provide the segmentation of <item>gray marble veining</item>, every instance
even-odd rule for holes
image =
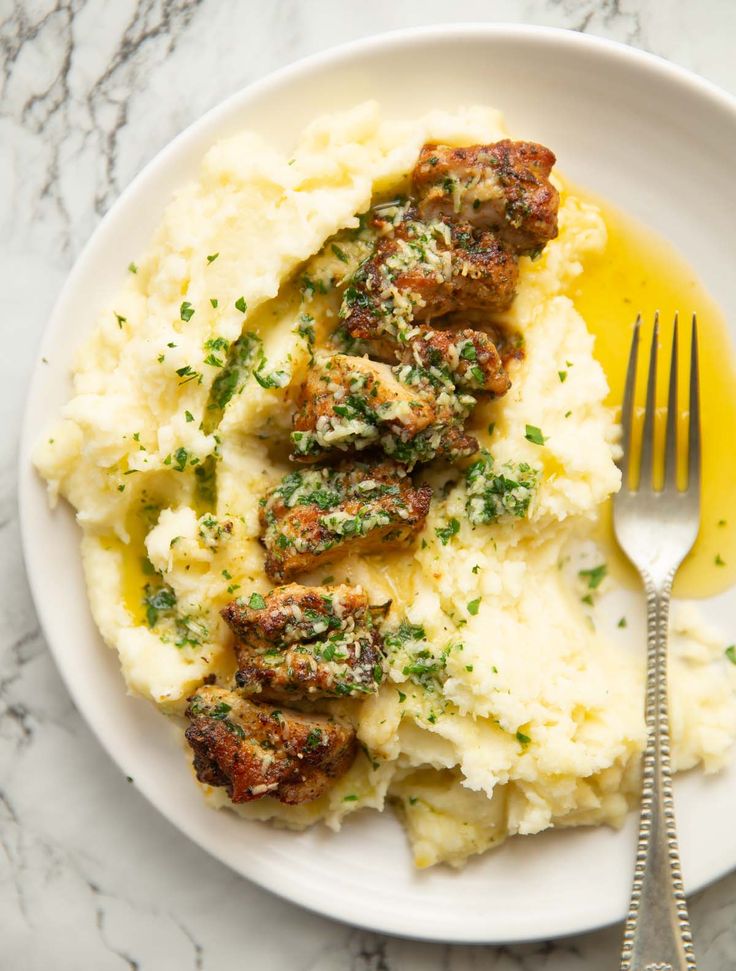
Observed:
[[[243,881],[187,841],[153,810],[109,760],[74,709],[40,635],[22,567],[15,497],[15,455],[25,388],[42,328],[66,273],[102,215],[133,176],[175,134],[219,100],[259,76],[298,57],[359,36],[408,25],[463,20],[517,21],[568,27],[614,38],[671,58],[736,92],[736,64],[732,52],[736,5],[726,0],[492,0],[374,0],[369,4],[319,0],[0,0],[0,329],[3,351],[0,361],[0,741],[0,970],[220,971],[224,967],[336,971],[596,971],[617,966],[620,931],[615,928],[560,942],[504,948],[480,948],[419,944],[358,931],[302,911]],[[736,968],[736,878],[735,874],[695,897],[692,914],[702,971]]]

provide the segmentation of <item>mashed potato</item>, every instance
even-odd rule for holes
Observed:
[[[313,122],[287,158],[250,132],[227,139],[208,152],[197,181],[178,190],[150,247],[101,317],[95,333],[80,354],[74,374],[74,396],[35,457],[53,500],[61,494],[76,508],[92,612],[106,642],[117,650],[127,686],[175,716],[208,674],[227,679],[235,666],[219,610],[237,591],[268,591],[258,533],[258,499],[288,468],[284,449],[294,397],[308,365],[312,333],[319,339],[335,324],[336,302],[320,283],[339,263],[360,258],[348,232],[374,196],[402,184],[425,140],[457,144],[494,141],[506,135],[499,112],[478,107],[402,123],[386,121],[371,103]],[[335,702],[333,708],[354,720],[365,753],[329,793],[312,803],[290,808],[266,798],[238,811],[299,828],[322,819],[335,828],[348,813],[393,803],[400,809],[419,867],[442,861],[458,864],[513,834],[532,834],[551,826],[622,822],[636,790],[639,758],[644,742],[642,665],[596,632],[580,602],[577,573],[563,568],[577,538],[592,527],[602,503],[619,487],[613,417],[604,405],[607,382],[593,355],[593,339],[566,293],[588,255],[605,247],[606,227],[597,209],[563,193],[559,236],[536,262],[523,258],[519,291],[507,322],[524,335],[526,352],[508,397],[476,408],[472,429],[499,465],[527,463],[539,478],[527,518],[473,527],[466,514],[467,490],[456,468],[427,470],[435,495],[426,529],[413,552],[341,560],[331,571],[336,580],[363,584],[374,603],[391,598],[396,618],[405,618],[435,658],[432,676],[405,675],[414,640],[397,641],[389,654],[390,677],[366,703]],[[723,640],[689,611],[674,619],[673,722],[676,764],[719,768],[736,734],[736,669],[723,661]],[[208,791],[214,805],[230,805],[222,790]],[[326,241],[342,231],[343,249],[323,248]]]

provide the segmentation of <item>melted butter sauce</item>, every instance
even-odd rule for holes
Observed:
[[[129,544],[114,536],[106,537],[102,542],[103,548],[122,555],[121,586],[120,590],[123,605],[128,612],[134,625],[142,625],[146,624],[144,598],[146,585],[152,578],[145,565],[147,562],[144,542],[147,528],[140,516],[129,516],[129,524],[132,528]]]
[[[733,443],[736,426],[736,363],[724,317],[679,252],[668,242],[609,204],[576,188],[575,195],[600,207],[608,230],[608,243],[605,252],[586,261],[584,271],[567,291],[596,339],[595,354],[605,371],[610,385],[609,404],[621,408],[632,329],[638,312],[642,314],[643,325],[637,401],[643,405],[646,366],[655,310],[660,314],[660,369],[658,373],[658,434],[663,434],[669,360],[674,314],[680,314],[680,401],[684,405],[688,376],[691,313],[697,312],[699,337],[702,431],[702,483],[701,528],[696,544],[677,575],[673,592],[679,597],[706,597],[719,593],[736,583],[736,448]],[[612,530],[612,506],[609,502],[603,512],[601,530],[611,574],[621,582],[639,585],[638,576],[617,545]],[[684,410],[679,414],[681,435],[686,427],[687,414]]]
[[[175,496],[166,497],[163,493],[156,497],[157,501],[152,502],[148,493],[144,493],[133,502],[125,518],[125,527],[130,540],[126,543],[114,535],[105,536],[101,541],[104,549],[119,554],[122,559],[120,592],[122,603],[128,612],[134,625],[146,625],[146,612],[145,597],[147,585],[156,580],[155,572],[148,558],[145,543],[146,536],[155,524],[159,508],[169,505],[177,505],[177,500]]]

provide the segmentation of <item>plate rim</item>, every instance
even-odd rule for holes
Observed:
[[[39,626],[70,698],[108,756],[125,775],[123,752],[87,702],[85,691],[78,687],[69,655],[55,644],[54,619],[44,606],[37,564],[43,552],[33,545],[30,488],[31,479],[37,477],[30,456],[35,443],[30,437],[32,402],[38,395],[43,376],[42,354],[63,319],[65,306],[96,249],[98,240],[140,187],[210,125],[263,94],[318,67],[337,66],[355,54],[394,49],[431,39],[462,44],[465,38],[476,42],[480,34],[488,38],[513,40],[533,38],[543,44],[581,47],[616,60],[639,66],[702,94],[732,115],[736,127],[736,98],[713,82],[658,55],[609,39],[564,28],[525,24],[469,21],[409,27],[373,34],[319,51],[283,66],[234,91],[190,123],[152,157],[119,194],[84,244],[58,293],[36,345],[36,354],[23,409],[17,471],[19,520],[23,561]],[[319,899],[270,877],[268,871],[247,874],[192,826],[183,814],[164,807],[153,784],[135,782],[136,787],[160,815],[203,850],[252,883],[311,912],[359,928],[415,940],[472,944],[506,944],[539,940],[551,937],[549,929],[501,938],[472,932],[441,934],[428,928],[412,930],[402,923],[400,914],[379,923],[350,908],[349,902],[339,913],[320,904]],[[581,924],[573,919],[551,934],[557,938],[593,931],[621,920],[624,915],[617,910]],[[718,880],[732,870],[736,864],[728,864],[706,878],[687,883],[688,895]]]

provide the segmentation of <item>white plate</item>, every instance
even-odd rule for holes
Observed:
[[[627,209],[678,244],[732,321],[736,321],[736,290],[733,286],[733,163],[736,158],[736,103],[713,86],[657,58],[605,41],[562,31],[514,26],[464,25],[406,31],[360,42],[307,59],[249,87],[203,117],[158,155],[115,204],[80,257],[55,307],[40,351],[51,363],[39,363],[31,385],[23,435],[20,488],[23,537],[30,580],[43,629],[75,702],[113,758],[161,813],[204,848],[243,875],[304,906],[352,923],[414,937],[464,942],[506,942],[580,932],[622,918],[627,900],[634,845],[634,818],[623,832],[578,830],[515,839],[456,873],[444,867],[419,873],[413,870],[403,833],[391,814],[363,813],[336,835],[321,828],[302,834],[288,833],[207,809],[184,761],[177,731],[146,702],[126,696],[114,653],[104,647],[89,614],[78,552],[79,535],[69,507],[49,512],[43,487],[31,468],[28,452],[71,393],[68,375],[74,351],[93,326],[100,303],[119,286],[128,260],[144,248],[174,187],[195,173],[202,154],[216,139],[245,127],[255,128],[286,149],[299,129],[318,112],[347,107],[363,99],[377,98],[391,115],[405,116],[438,107],[484,102],[504,110],[513,134],[550,144],[567,176]],[[708,780],[695,773],[677,782],[677,797],[684,869],[690,891],[736,866],[736,768]],[[736,601],[731,593],[713,602],[711,613],[727,625]]]

